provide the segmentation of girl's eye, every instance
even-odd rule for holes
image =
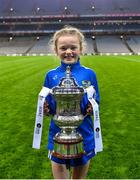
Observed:
[[[64,47],[59,48],[63,51],[68,50],[66,49],[68,48]]]
[[[60,50],[65,51],[68,49],[74,50],[73,51],[77,49],[77,47],[76,46],[72,46],[72,47],[67,48],[69,47],[60,47]]]
[[[77,47],[73,46],[72,48],[71,46],[71,50],[76,50]]]

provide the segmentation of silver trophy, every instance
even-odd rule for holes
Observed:
[[[62,159],[65,159],[78,158],[82,156],[84,152],[83,149],[83,139],[81,134],[76,131],[76,129],[82,122],[84,118],[84,117],[81,112],[80,105],[80,103],[84,94],[84,88],[78,85],[76,81],[70,74],[70,68],[71,67],[67,66],[66,71],[66,76],[62,78],[58,86],[54,87],[52,90],[52,94],[54,98],[56,101],[56,113],[53,118],[55,122],[61,129],[61,131],[56,134],[54,138],[54,146],[53,155]]]

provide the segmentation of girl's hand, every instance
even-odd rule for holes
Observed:
[[[87,115],[92,115],[93,113],[93,109],[91,103],[89,102],[87,106],[87,107],[86,111]]]
[[[44,104],[44,115],[49,116],[50,108],[49,110],[49,105],[47,101],[45,101]]]

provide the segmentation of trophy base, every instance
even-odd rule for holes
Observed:
[[[58,133],[54,138],[54,150],[52,154],[52,155],[61,159],[72,159],[79,158],[84,154],[83,147],[83,140],[82,136],[78,133],[74,131],[71,135],[72,136],[70,136],[66,134],[61,133],[63,132]]]
[[[60,159],[74,159],[82,157],[84,154],[84,152],[76,155],[63,155],[57,152],[53,151],[52,154],[54,156]]]
[[[82,146],[82,142],[76,143],[74,144],[73,142],[72,144],[68,143],[63,144],[63,143],[61,144],[57,142],[55,142],[55,147],[53,153],[52,151],[52,155],[61,159],[72,159],[79,158],[84,154]]]

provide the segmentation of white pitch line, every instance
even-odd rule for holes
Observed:
[[[135,59],[131,59],[127,58],[120,56],[122,57],[118,56],[120,57],[114,56],[112,57],[115,58],[119,59],[120,58],[128,61],[135,62],[140,62],[140,60]]]

